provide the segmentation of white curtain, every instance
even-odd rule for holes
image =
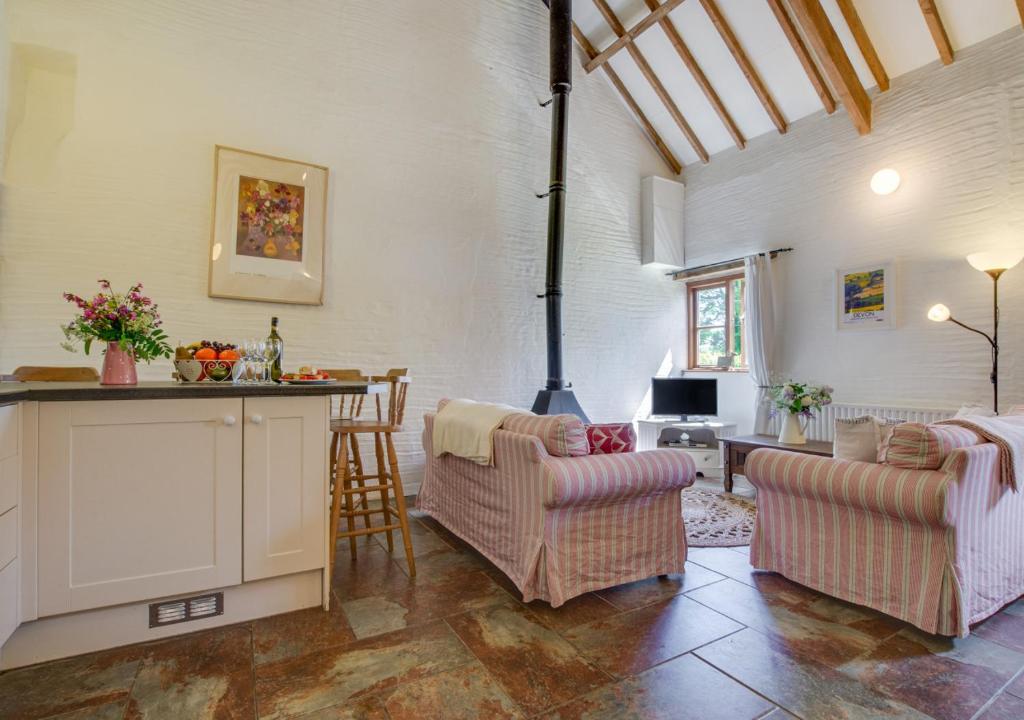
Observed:
[[[750,377],[756,387],[756,401],[754,432],[758,434],[769,434],[770,410],[768,402],[768,387],[771,383],[774,369],[775,337],[774,296],[773,292],[771,258],[769,253],[748,256],[744,259],[745,275],[745,337],[747,361]]]

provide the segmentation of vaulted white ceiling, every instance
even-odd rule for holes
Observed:
[[[767,0],[714,0],[716,5],[787,123],[823,110],[823,104]],[[702,0],[685,0],[667,15],[745,140],[779,130],[713,23]],[[738,144],[660,25],[656,23],[633,41],[709,156]],[[941,58],[918,0],[853,0],[853,5],[890,79]],[[935,0],[935,4],[954,52],[1021,24],[1024,0]],[[623,48],[607,62],[672,154],[684,165],[702,160],[637,63],[636,52]],[[836,0],[819,0],[863,87],[870,90],[878,85]],[[598,53],[608,48],[618,37],[593,0],[573,0],[575,25]],[[624,28],[631,29],[651,13],[646,0],[604,0]],[[802,28],[800,32],[819,68],[823,66]],[[841,106],[838,88],[826,77],[837,103]],[[781,3],[796,20],[790,1]],[[847,117],[834,117],[833,122],[851,122]]]

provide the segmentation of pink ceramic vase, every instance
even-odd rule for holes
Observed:
[[[117,342],[108,342],[105,353],[102,371],[101,384],[106,385],[137,385],[136,363],[132,350],[122,350]]]

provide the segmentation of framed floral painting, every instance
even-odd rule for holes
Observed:
[[[323,294],[328,168],[223,146],[215,146],[213,212],[209,277],[209,296],[271,302],[320,305]]]

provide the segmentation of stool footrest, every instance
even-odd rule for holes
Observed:
[[[343,531],[339,530],[337,534],[337,538],[346,538],[374,534],[391,530],[401,530],[401,525],[397,523],[349,531]]]

